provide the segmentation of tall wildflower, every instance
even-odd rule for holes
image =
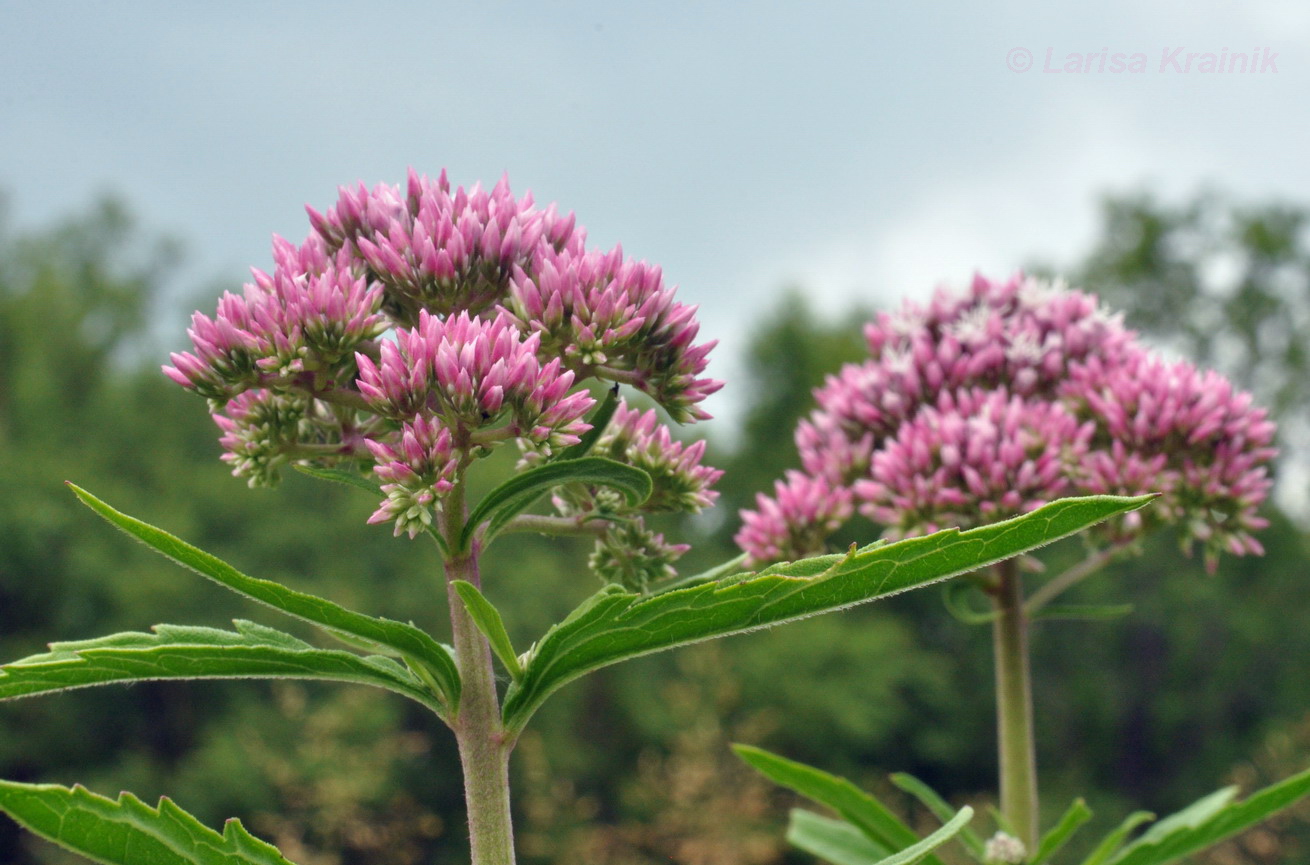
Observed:
[[[940,289],[926,306],[907,302],[898,312],[881,314],[864,330],[871,358],[843,368],[816,391],[817,409],[797,427],[796,440],[804,471],[789,473],[771,496],[759,495],[756,509],[744,512],[738,543],[758,562],[814,553],[856,508],[896,537],[952,526],[967,527],[1028,511],[1051,499],[1066,495],[1163,493],[1162,501],[1147,511],[1135,513],[1115,527],[1121,541],[1142,531],[1141,518],[1177,523],[1187,545],[1200,544],[1212,569],[1220,552],[1255,553],[1261,549],[1251,532],[1265,525],[1257,510],[1269,492],[1268,464],[1274,454],[1272,420],[1220,375],[1156,357],[1092,296],[1054,282],[1016,275],[1002,282],[978,276],[963,295]]]
[[[590,251],[573,215],[536,207],[530,194],[516,199],[504,178],[491,189],[451,187],[444,172],[435,180],[410,172],[406,186],[342,187],[336,203],[323,212],[308,208],[312,231],[301,245],[274,237],[272,273],[256,270],[241,294],[226,293],[213,317],[196,312],[189,330],[193,350],[174,354],[164,372],[173,380],[209,399],[229,464],[252,485],[272,484],[285,463],[361,464],[375,476],[385,497],[369,521],[393,523],[396,534],[414,535],[433,526],[445,500],[471,463],[511,441],[540,460],[580,441],[594,403],[588,381],[621,382],[644,392],[680,423],[709,417],[699,404],[722,384],[703,376],[713,342],[696,343],[695,308],[678,302],[658,267],[624,258],[622,249]],[[712,501],[717,471],[699,464],[704,445],[679,445],[654,416],[623,409],[603,446],[609,456],[655,472],[663,490],[647,509],[696,510]],[[617,537],[649,536],[655,560],[644,569],[662,571],[683,551],[640,527],[640,517],[615,506],[606,511]],[[621,556],[623,546],[607,536],[601,547]]]

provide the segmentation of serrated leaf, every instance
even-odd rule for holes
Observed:
[[[869,865],[893,852],[873,841],[849,822],[825,817],[802,809],[793,809],[790,813],[790,818],[786,836],[787,842],[803,851],[837,865]]]
[[[1123,844],[1128,837],[1138,826],[1155,819],[1155,814],[1145,811],[1135,811],[1122,821],[1119,826],[1103,839],[1081,865],[1103,865]]]
[[[438,685],[438,694],[452,715],[458,706],[460,683],[458,672],[450,652],[425,632],[412,625],[354,612],[325,599],[290,589],[278,583],[245,575],[230,565],[163,530],[120,512],[79,487],[68,484],[80,500],[110,523],[175,562],[244,596],[324,628],[331,633],[345,632],[395,650],[411,663],[421,666]]]
[[[607,585],[539,639],[524,665],[524,675],[507,690],[503,717],[510,729],[519,729],[550,693],[583,674],[618,661],[716,637],[727,636],[845,608],[968,572],[1041,546],[1150,501],[1152,496],[1129,498],[1100,496],[1056,501],[1018,518],[962,532],[954,529],[890,544],[875,544],[845,555],[822,556],[771,567],[757,574],[745,574],[647,596]]]
[[[650,476],[643,470],[607,458],[590,456],[569,460],[560,460],[543,463],[518,474],[491,490],[472,510],[462,532],[460,542],[462,549],[467,549],[474,533],[482,523],[487,522],[483,540],[489,540],[515,516],[532,505],[538,497],[553,487],[569,483],[582,483],[607,486],[623,493],[629,507],[637,507],[650,496],[653,486]]]
[[[455,580],[452,584],[465,606],[475,624],[488,640],[491,648],[514,680],[522,676],[522,669],[499,612],[473,584],[462,580]]]
[[[917,778],[906,773],[895,773],[890,779],[894,785],[913,796],[941,821],[945,824],[957,813],[936,791]],[[958,839],[974,859],[982,861],[984,857],[984,842],[972,829],[966,826],[960,833]]]
[[[964,806],[954,817],[933,833],[911,846],[875,863],[875,865],[912,865],[929,859],[931,852],[956,836],[971,820],[974,812],[970,806]]]
[[[376,498],[381,497],[385,498],[378,485],[370,482],[357,473],[338,469],[315,466],[297,463],[293,465],[294,469],[308,476],[350,486],[364,491]]]
[[[286,633],[238,619],[233,630],[156,624],[151,633],[126,632],[91,640],[53,643],[48,653],[31,656],[0,667],[0,700],[110,683],[168,679],[255,678],[318,679],[374,685],[405,695],[439,712],[443,708],[420,680],[392,659],[377,656],[363,657],[347,651],[318,649]]]
[[[608,391],[606,397],[587,420],[592,427],[581,436],[579,442],[561,451],[558,456],[552,458],[551,461],[560,461],[577,459],[586,456],[602,435],[617,409],[619,401],[619,387],[616,382]]]
[[[1074,801],[1062,816],[1055,826],[1042,837],[1035,852],[1027,865],[1041,865],[1062,848],[1073,834],[1088,820],[1092,817],[1092,812],[1080,797]]]
[[[1219,791],[1155,825],[1139,839],[1130,844],[1109,860],[1110,865],[1165,865],[1209,847],[1237,834],[1285,808],[1310,793],[1310,769],[1253,794],[1242,802],[1232,802],[1231,787]]]
[[[228,820],[221,835],[205,826],[165,797],[155,809],[128,793],[122,793],[116,801],[90,792],[80,786],[73,787],[0,781],[0,807],[22,826],[60,846],[105,865],[291,865],[276,848],[250,835],[237,819]]]
[[[658,586],[654,589],[655,593],[659,593],[693,586],[722,579],[727,576],[742,573],[742,566],[749,557],[745,552],[720,564],[699,573],[675,579],[671,582]]]
[[[918,836],[878,800],[848,780],[751,746],[733,745],[733,750],[741,759],[773,781],[835,811],[876,843],[892,852],[904,850],[919,842]]]

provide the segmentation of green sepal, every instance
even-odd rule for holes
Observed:
[[[833,810],[856,827],[874,842],[892,852],[903,851],[920,842],[918,836],[878,800],[847,780],[807,765],[787,759],[755,747],[736,744],[731,747],[741,759],[773,781]],[[933,856],[933,864],[941,865]]]
[[[375,497],[386,497],[381,491],[379,485],[372,483],[356,473],[343,470],[296,463],[292,467],[301,473],[314,478],[330,481],[362,490]]]
[[[163,530],[120,512],[84,490],[70,483],[69,487],[81,501],[113,525],[175,562],[244,596],[321,627],[334,635],[344,632],[393,649],[410,662],[425,667],[439,687],[437,696],[446,705],[446,713],[453,717],[458,705],[460,686],[459,675],[451,652],[415,626],[351,611],[323,598],[293,590],[275,582],[246,576],[230,565]]]
[[[237,819],[228,819],[220,836],[165,797],[153,809],[132,794],[124,792],[115,800],[92,793],[79,785],[71,788],[50,784],[25,784],[0,780],[0,808],[28,830],[68,850],[105,865],[292,865],[276,848],[250,835]]]
[[[1253,794],[1241,802],[1232,801],[1236,789],[1230,787],[1218,791],[1154,825],[1141,837],[1108,859],[1108,865],[1162,865],[1177,861],[1235,835],[1283,809],[1310,793],[1310,768]]]
[[[463,580],[455,580],[452,584],[473,621],[489,642],[491,648],[514,680],[521,677],[523,671],[504,625],[502,617],[499,612],[473,584]]]
[[[622,660],[704,640],[736,634],[853,606],[977,569],[1057,540],[1112,516],[1145,505],[1153,496],[1131,498],[1101,496],[1058,500],[1014,519],[962,532],[954,529],[888,544],[877,543],[843,554],[816,557],[645,596],[610,584],[591,597],[539,639],[523,663],[524,675],[507,689],[502,717],[510,730],[520,730],[537,707],[559,687],[591,671]]]
[[[372,685],[400,693],[439,713],[445,709],[428,687],[393,659],[377,656],[364,657],[350,652],[316,648],[289,634],[247,621],[235,620],[235,631],[163,624],[152,627],[152,633],[124,632],[96,639],[53,643],[48,653],[31,656],[0,667],[0,701],[104,684],[152,680],[239,678],[279,678],[316,679]]]
[[[803,809],[791,809],[786,837],[787,842],[803,851],[826,860],[834,865],[867,865],[889,855],[892,851],[874,841],[849,822],[825,817]]]
[[[895,773],[889,777],[894,785],[914,797],[936,817],[944,823],[952,819],[956,812],[938,793],[921,780],[906,773]],[[971,827],[966,826],[961,831],[957,839],[972,857],[981,862],[984,857],[984,842]]]
[[[579,459],[587,455],[602,435],[616,411],[619,403],[619,386],[616,382],[608,391],[604,399],[587,420],[592,427],[581,436],[579,442],[562,450],[559,454],[551,458],[550,462]]]
[[[650,475],[641,469],[601,457],[588,456],[575,459],[546,462],[521,472],[490,491],[471,512],[460,536],[460,550],[467,550],[474,534],[482,523],[488,523],[482,537],[484,543],[490,540],[515,516],[532,505],[538,497],[553,487],[569,483],[585,483],[610,487],[621,492],[630,507],[637,507],[649,497],[654,487]]]
[[[1027,865],[1041,865],[1062,848],[1076,831],[1093,816],[1083,799],[1077,798],[1070,806],[1057,822],[1040,840],[1036,851],[1028,861]]]

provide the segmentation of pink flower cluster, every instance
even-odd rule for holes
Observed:
[[[845,367],[816,391],[818,408],[798,426],[796,437],[804,471],[789,473],[771,496],[758,496],[756,510],[745,512],[737,541],[757,563],[815,552],[856,508],[895,536],[973,525],[1021,513],[1064,495],[1164,493],[1145,518],[1179,523],[1186,543],[1203,543],[1210,568],[1220,552],[1255,553],[1261,549],[1250,533],[1265,524],[1256,511],[1269,492],[1274,424],[1219,374],[1157,359],[1092,296],[1062,285],[1017,275],[1000,283],[977,277],[963,296],[939,290],[927,307],[908,303],[897,313],[884,313],[865,328],[871,359]],[[1125,536],[1145,527],[1125,520],[1116,529]]]
[[[585,232],[552,205],[539,210],[529,194],[516,200],[504,178],[492,190],[452,188],[444,172],[434,181],[410,171],[407,186],[346,187],[325,214],[307,207],[313,231],[301,246],[274,237],[272,274],[257,270],[241,295],[225,293],[213,318],[196,312],[189,330],[193,350],[173,354],[164,371],[175,382],[209,398],[233,472],[255,484],[275,482],[278,466],[290,461],[370,461],[387,497],[373,517],[412,535],[430,524],[455,479],[471,461],[512,440],[541,455],[574,443],[589,427],[583,417],[595,402],[582,386],[590,378],[625,383],[647,392],[679,422],[709,417],[698,404],[722,384],[702,376],[713,343],[696,344],[695,308],[678,303],[656,267],[585,248]],[[667,461],[705,485],[683,496],[688,504],[707,499],[708,471],[698,466],[700,452],[661,438],[651,428],[650,460],[664,447]]]
[[[696,309],[674,301],[674,290],[663,285],[661,268],[624,259],[621,246],[607,253],[593,252],[581,255],[548,251],[534,263],[534,274],[516,266],[508,303],[521,327],[541,335],[544,349],[565,359],[570,367],[616,381],[631,383],[656,399],[680,422],[708,418],[696,404],[721,387],[721,382],[700,378],[715,342],[692,345],[697,334]]]
[[[611,421],[592,453],[610,457],[646,471],[652,478],[654,489],[642,510],[651,511],[696,513],[712,505],[719,495],[710,488],[722,475],[722,471],[700,464],[707,443],[703,439],[686,446],[672,439],[669,429],[658,422],[654,409],[641,412],[620,402]]]

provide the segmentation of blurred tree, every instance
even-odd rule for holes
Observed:
[[[1199,363],[1220,370],[1270,408],[1280,425],[1284,455],[1304,473],[1310,452],[1310,344],[1310,209],[1287,203],[1240,203],[1212,191],[1179,203],[1163,202],[1147,192],[1107,196],[1102,202],[1100,234],[1088,255],[1074,269],[1071,280],[1103,296],[1113,308],[1126,310],[1128,323]],[[1299,509],[1306,507],[1303,494],[1294,498]]]

